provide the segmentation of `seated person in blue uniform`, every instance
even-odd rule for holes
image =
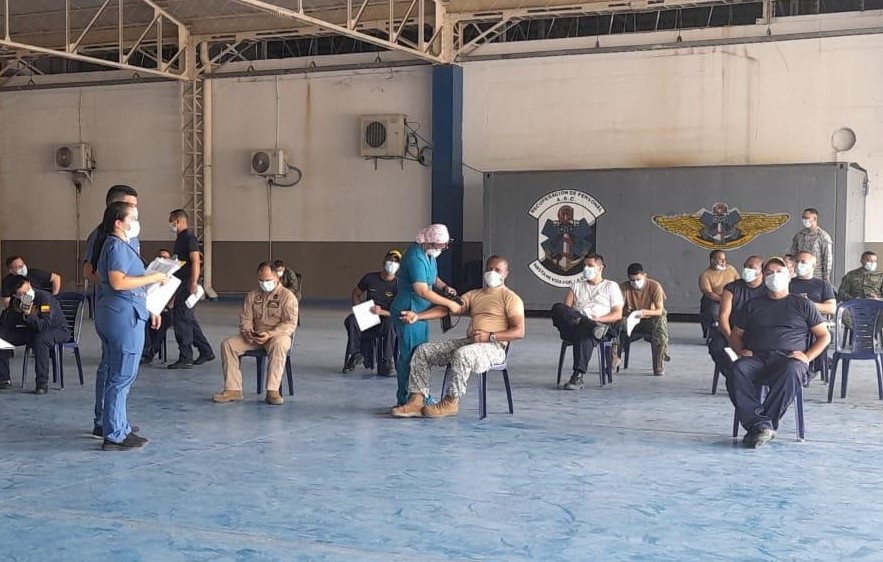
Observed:
[[[372,349],[362,349],[362,344],[372,345],[374,337],[380,337],[382,342],[378,357],[370,357],[379,365],[378,374],[386,376],[394,376],[395,327],[389,312],[390,306],[397,293],[397,274],[402,256],[400,251],[394,248],[388,251],[384,258],[383,270],[365,274],[352,291],[351,300],[354,306],[364,301],[373,300],[375,304],[370,311],[380,317],[380,324],[363,333],[360,329],[354,315],[348,315],[344,322],[348,336],[343,373],[352,372],[359,363],[365,363],[363,353],[373,353]]]
[[[34,289],[38,289],[49,292],[55,296],[60,292],[62,283],[61,276],[57,273],[28,267],[23,257],[15,255],[7,258],[5,262],[8,273],[2,280],[2,286],[3,308],[7,307],[14,291],[12,287],[13,279],[17,276],[27,277],[31,285]]]
[[[0,325],[0,338],[16,346],[29,344],[34,348],[36,379],[36,394],[46,394],[48,390],[48,379],[50,367],[50,354],[57,344],[69,341],[71,336],[66,320],[57,300],[47,291],[32,288],[30,281],[25,276],[15,275],[9,283],[12,292],[9,306],[3,313]],[[0,351],[0,388],[7,388],[11,387],[9,361],[13,354],[11,350]]]
[[[768,293],[747,303],[734,319],[731,340],[732,349],[741,357],[734,363],[727,376],[727,390],[741,425],[748,431],[743,440],[745,446],[755,448],[766,444],[775,437],[779,421],[795,398],[798,387],[806,379],[809,364],[827,348],[830,338],[825,322],[813,304],[807,299],[789,293],[790,274],[783,259],[774,256],[764,264],[763,273]],[[766,386],[768,391],[764,401],[760,400],[760,386]],[[807,346],[811,334],[814,339],[812,345]]]
[[[795,268],[796,276],[791,281],[789,288],[790,293],[796,295],[804,297],[811,301],[822,315],[833,315],[836,311],[836,294],[832,285],[827,281],[813,276],[817,258],[811,252],[799,252],[796,257]]]
[[[144,365],[150,364],[154,358],[159,354],[162,348],[162,344],[166,341],[168,328],[172,325],[172,310],[174,301],[170,301],[162,312],[160,324],[159,328],[154,329],[150,323],[146,324],[145,342],[140,363]],[[155,257],[166,259],[171,259],[171,252],[167,249],[159,249]]]

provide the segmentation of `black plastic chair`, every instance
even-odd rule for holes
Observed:
[[[850,360],[874,360],[876,367],[879,400],[883,400],[883,351],[878,340],[877,320],[879,314],[883,309],[883,301],[868,299],[857,299],[844,302],[838,306],[835,317],[835,349],[829,374],[828,403],[832,402],[838,364],[842,359],[843,369],[840,399],[846,399]],[[843,328],[843,317],[847,310],[853,323],[848,333]]]
[[[513,400],[508,372],[508,362],[512,345],[511,341],[507,347],[503,363],[490,366],[486,372],[479,373],[479,419],[485,419],[487,416],[487,374],[492,371],[501,372],[507,396],[509,413],[514,414]],[[450,380],[450,375],[451,366],[448,364],[445,371],[442,387],[441,395],[444,396],[446,390]]]
[[[626,371],[629,367],[630,349],[632,343],[642,340],[648,343],[652,343],[652,335],[648,333],[634,333],[634,331],[632,336],[621,336],[621,351],[623,355],[622,369]],[[619,371],[619,367],[617,367],[617,372]]]
[[[263,393],[267,361],[267,353],[264,349],[248,350],[240,357],[240,364],[243,357],[252,357],[256,359],[256,393],[259,394]],[[294,338],[286,358],[285,369],[289,392],[290,397],[294,395],[292,356],[295,346]]]
[[[795,387],[797,388],[794,405],[797,439],[802,442],[805,441],[805,423],[804,414],[803,391],[803,385],[799,384]],[[732,437],[737,439],[740,425],[738,415],[734,412],[733,432]],[[764,385],[759,387],[760,401],[763,402],[768,391],[768,387]]]
[[[64,292],[55,296],[64,315],[71,337],[69,341],[57,344],[53,352],[53,383],[59,383],[61,388],[64,388],[64,368],[63,355],[65,349],[73,349],[78,371],[79,384],[84,385],[84,378],[81,358],[79,350],[79,341],[83,317],[86,306],[86,295],[78,292]],[[33,348],[30,344],[25,347],[22,369],[22,387],[24,387],[26,377],[29,355],[33,354]]]
[[[597,341],[594,349],[598,352],[600,386],[604,386],[608,383],[612,383],[612,349],[613,339]],[[561,387],[562,372],[567,347],[575,345],[572,341],[562,338],[558,366],[556,387]],[[598,347],[602,348],[599,351]]]

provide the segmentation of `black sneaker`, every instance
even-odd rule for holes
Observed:
[[[580,390],[584,388],[583,374],[578,372],[574,372],[571,378],[563,387],[566,390]]]
[[[193,365],[201,365],[208,362],[212,361],[216,358],[214,354],[201,354],[193,361]]]
[[[94,426],[92,432],[92,437],[100,439],[104,437],[103,430],[102,426]],[[134,433],[140,431],[140,427],[131,424],[131,432]]]
[[[140,361],[140,365],[149,365],[152,361],[152,357],[142,356],[141,360]]]
[[[101,448],[105,451],[121,451],[139,449],[141,448],[146,444],[147,440],[138,436],[134,433],[130,433],[120,444],[106,439],[104,440]]]
[[[758,448],[765,445],[775,438],[776,433],[773,429],[765,427],[756,428],[746,434],[746,435],[743,439],[743,445],[749,448]]]
[[[387,376],[391,377],[396,375],[394,364],[392,360],[384,360],[381,364],[378,370],[378,374],[382,376]]]
[[[179,359],[179,360],[175,362],[168,365],[167,369],[173,370],[180,369],[192,369],[194,363],[190,360]]]
[[[0,381],[0,390],[4,389],[8,389],[12,387],[12,383],[11,380],[2,380],[4,381]]]
[[[361,353],[355,353],[349,357],[344,366],[341,372],[345,374],[354,371],[358,363],[364,363],[363,357]]]
[[[36,386],[36,388],[34,392],[36,395],[43,395],[48,393],[48,385],[46,384],[41,384]]]

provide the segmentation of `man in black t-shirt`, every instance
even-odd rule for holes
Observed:
[[[364,332],[361,331],[353,313],[348,315],[344,322],[348,335],[344,366],[341,372],[346,373],[353,371],[358,363],[363,362],[367,368],[372,360],[377,362],[379,375],[395,376],[394,363],[395,335],[394,324],[389,313],[390,305],[397,293],[397,273],[402,254],[396,249],[390,249],[384,257],[383,271],[366,273],[352,291],[351,299],[354,306],[365,300],[374,300],[374,306],[370,311],[380,317],[380,324]],[[373,342],[374,338],[380,338],[381,344],[379,357],[373,358]],[[367,362],[364,353],[372,353]],[[367,346],[363,351],[363,343]]]
[[[734,363],[727,378],[727,389],[741,423],[747,432],[742,444],[750,447],[759,447],[773,439],[780,420],[795,397],[798,387],[806,376],[809,363],[821,354],[830,343],[830,335],[820,314],[809,300],[789,293],[790,274],[783,259],[775,257],[768,259],[763,268],[764,280],[768,293],[747,303],[734,318],[731,342],[733,350],[742,357]],[[766,386],[769,390],[763,403],[759,398],[759,386]],[[815,340],[807,350],[810,333]]]
[[[4,308],[8,307],[10,300],[14,293],[13,285],[17,276],[27,277],[33,288],[49,292],[53,295],[57,295],[60,291],[61,285],[61,276],[57,273],[41,270],[34,268],[28,268],[23,257],[16,255],[7,258],[5,261],[8,273],[2,280],[2,295]]]
[[[765,294],[767,290],[763,282],[762,270],[764,262],[763,258],[753,254],[744,261],[741,279],[728,283],[721,294],[720,308],[717,326],[713,325],[709,330],[707,343],[709,352],[720,372],[727,376],[732,365],[729,355],[725,352],[725,348],[729,346],[729,340],[732,330],[732,320],[748,302]]]
[[[836,311],[836,294],[831,284],[827,280],[813,277],[816,261],[816,257],[810,252],[799,252],[796,257],[795,267],[796,277],[792,279],[788,291],[793,295],[803,296],[815,304],[818,311],[824,315],[833,315]]]
[[[186,263],[174,274],[182,281],[175,295],[172,316],[175,335],[179,348],[179,359],[166,368],[171,369],[189,369],[196,365],[200,365],[215,358],[212,348],[203,333],[194,313],[194,309],[187,306],[186,302],[189,297],[197,292],[198,284],[201,268],[201,258],[198,240],[189,228],[188,224],[189,216],[183,209],[175,209],[169,216],[170,229],[177,233],[172,252],[173,256]],[[193,346],[199,351],[199,355],[194,361]]]

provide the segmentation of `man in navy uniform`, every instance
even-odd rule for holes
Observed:
[[[14,345],[30,345],[34,348],[36,379],[36,394],[46,394],[48,390],[48,378],[50,366],[50,353],[57,344],[69,341],[71,336],[63,313],[57,301],[49,292],[33,288],[25,276],[15,275],[9,283],[12,293],[9,308],[4,311],[0,325],[0,337]],[[13,354],[11,350],[0,351],[0,388],[7,388],[11,387],[9,361]]]
[[[172,315],[175,336],[179,347],[179,359],[168,366],[168,369],[190,369],[195,365],[199,365],[214,359],[214,354],[210,345],[203,333],[192,308],[187,306],[186,301],[191,295],[196,294],[201,268],[201,259],[198,240],[189,228],[188,221],[190,216],[182,209],[175,209],[169,216],[170,229],[178,234],[173,247],[173,257],[186,263],[174,274],[182,281],[175,295]],[[193,346],[199,351],[199,355],[194,361]]]
[[[766,444],[775,437],[779,421],[795,398],[798,387],[806,379],[809,364],[827,348],[830,338],[825,322],[812,302],[805,298],[789,293],[790,274],[783,259],[773,256],[764,265],[763,271],[767,294],[750,301],[739,312],[734,320],[731,340],[732,348],[740,357],[734,364],[727,377],[727,389],[740,422],[747,432],[742,444],[755,448]],[[762,403],[758,391],[761,384],[769,389]],[[813,337],[813,342],[807,349],[810,333]]]

